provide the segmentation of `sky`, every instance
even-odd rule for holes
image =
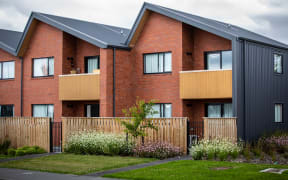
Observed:
[[[19,31],[23,31],[31,12],[33,11],[56,15],[84,20],[127,28],[131,28],[144,1],[142,0],[0,0],[0,29],[5,29]],[[152,3],[197,15],[221,21],[239,26],[282,42],[288,44],[288,0],[146,0],[146,2]]]

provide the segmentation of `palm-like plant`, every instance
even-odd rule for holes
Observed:
[[[143,100],[139,100],[139,98],[137,98],[136,102],[137,103],[128,109],[123,109],[122,112],[126,115],[124,116],[129,117],[132,119],[129,121],[121,121],[121,125],[125,126],[125,131],[126,133],[131,135],[134,139],[138,138],[140,135],[142,138],[142,143],[144,143],[144,136],[146,136],[145,129],[148,128],[157,130],[157,127],[153,125],[152,120],[152,119],[147,117],[152,116],[158,112],[153,110],[153,106],[156,100],[152,100],[148,102],[146,102]]]

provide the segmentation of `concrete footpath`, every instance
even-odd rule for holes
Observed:
[[[96,177],[90,176],[82,176],[66,174],[60,174],[44,172],[35,171],[16,169],[4,168],[0,168],[0,180],[113,180],[109,178]]]

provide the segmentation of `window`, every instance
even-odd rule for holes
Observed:
[[[10,61],[8,62],[0,62],[0,79],[13,79],[15,76],[15,63],[14,61]]]
[[[54,105],[48,104],[45,104],[41,105],[33,105],[33,117],[49,117],[53,119],[54,117]]]
[[[167,52],[165,53],[158,53],[148,54],[144,54],[144,73],[148,74],[157,73],[163,73],[172,72],[172,56],[171,52]]]
[[[85,73],[93,73],[94,68],[95,69],[99,69],[100,67],[100,65],[99,56],[95,56],[93,57],[86,57],[85,60]]]
[[[207,117],[232,117],[233,115],[232,107],[232,103],[225,103],[223,104],[207,104],[206,110],[207,114]]]
[[[89,104],[85,105],[85,116],[88,117],[99,117],[99,104]]]
[[[148,118],[165,118],[163,117],[167,118],[172,117],[172,104],[168,103],[164,104],[154,104],[152,108],[153,108],[154,111],[156,111],[158,112],[152,115],[154,116],[148,116]]]
[[[33,77],[40,77],[53,76],[54,74],[54,58],[52,57],[48,57],[50,58],[41,58],[33,59]]]
[[[14,116],[14,105],[0,105],[0,117],[10,117]]]
[[[275,104],[275,122],[283,122],[283,104]]]
[[[283,72],[283,62],[282,62],[283,60],[282,55],[276,54],[274,54],[274,73],[282,74]]]
[[[228,69],[232,69],[232,51],[218,51],[216,52],[206,52],[206,69],[211,70]]]

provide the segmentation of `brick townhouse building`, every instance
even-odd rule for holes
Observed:
[[[189,117],[190,123],[201,122],[203,117],[237,117],[238,137],[245,139],[252,139],[266,132],[278,129],[287,129],[288,75],[288,46],[284,44],[236,26],[148,3],[144,3],[131,30],[123,28],[34,12],[31,15],[23,32],[0,30],[0,116],[45,116],[52,117],[54,121],[61,121],[61,116],[99,117],[118,117],[123,116],[122,109],[129,107],[135,103],[137,97],[147,100],[156,99],[157,103],[154,107],[159,113],[154,117]]]

